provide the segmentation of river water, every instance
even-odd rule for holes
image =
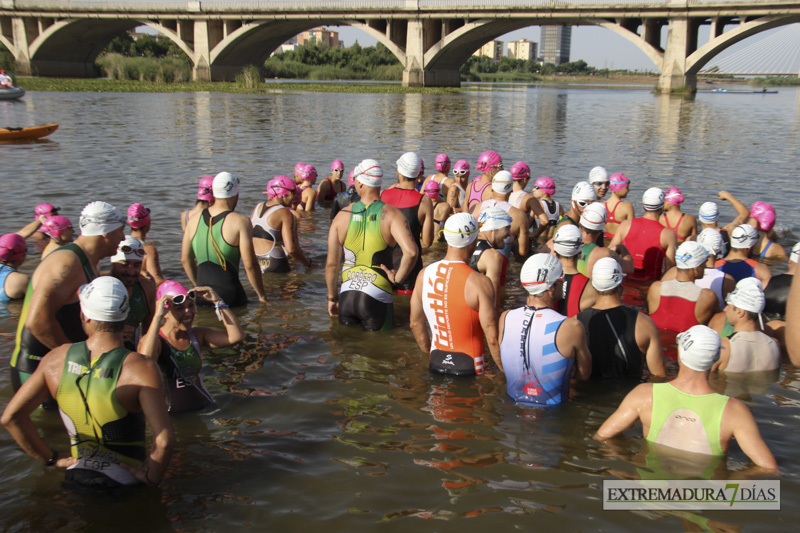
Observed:
[[[205,354],[205,379],[218,403],[203,411],[172,417],[179,442],[161,490],[140,489],[122,498],[66,494],[59,485],[64,473],[45,469],[22,453],[6,432],[0,430],[0,527],[10,531],[211,531],[272,528],[277,531],[372,531],[518,529],[700,531],[701,526],[719,531],[778,531],[800,521],[797,447],[800,397],[797,369],[785,364],[777,381],[735,383],[716,378],[715,384],[747,402],[783,472],[781,512],[603,512],[602,480],[640,476],[648,455],[637,426],[614,452],[590,438],[633,384],[600,383],[577,387],[575,400],[557,410],[522,410],[506,400],[504,378],[454,379],[431,375],[407,327],[408,297],[396,297],[396,321],[404,323],[390,333],[366,334],[331,321],[326,314],[324,270],[300,270],[266,279],[270,305],[240,310],[248,338],[240,346]],[[345,160],[346,172],[366,156],[380,161],[391,175],[394,161],[405,150],[419,151],[430,168],[437,152],[472,163],[484,149],[499,150],[508,165],[521,158],[531,165],[534,176],[548,175],[557,179],[557,200],[567,200],[572,186],[597,164],[626,174],[633,182],[631,198],[638,207],[641,193],[650,186],[680,187],[687,198],[683,210],[695,214],[700,204],[725,188],[745,202],[768,201],[777,208],[787,247],[800,235],[797,182],[800,171],[800,91],[789,87],[776,94],[698,94],[693,101],[614,87],[592,89],[481,85],[481,90],[445,95],[326,94],[279,92],[270,95],[29,93],[19,102],[0,102],[0,127],[60,123],[59,131],[41,142],[1,146],[0,230],[14,231],[30,220],[35,204],[50,201],[76,224],[80,210],[89,200],[105,200],[123,209],[137,200],[153,210],[153,231],[166,277],[186,280],[180,265],[179,211],[191,207],[199,177],[227,170],[242,179],[239,210],[249,214],[271,176],[290,173],[297,160],[314,164],[324,177],[333,158]],[[322,209],[300,222],[301,246],[319,263],[325,262],[328,213]],[[0,365],[7,367],[21,305],[17,302],[0,309]],[[49,444],[66,451],[68,440],[56,414],[37,412],[34,419]],[[727,464],[733,475],[749,463],[735,444]],[[0,404],[5,405],[12,394],[7,372],[0,372]],[[520,305],[524,296],[512,281],[507,307]],[[198,324],[216,324],[212,311],[199,310]],[[31,271],[39,261],[32,244],[25,270]],[[435,247],[424,259],[436,260],[444,250]],[[729,205],[721,205],[724,221],[734,217]],[[520,264],[512,264],[509,280],[517,279]]]

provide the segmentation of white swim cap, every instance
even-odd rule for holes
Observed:
[[[522,285],[530,295],[537,295],[544,292],[554,285],[561,277],[563,273],[563,268],[560,261],[554,256],[550,254],[540,253],[528,258],[523,265],[520,275],[520,280]]]
[[[759,236],[754,227],[748,224],[743,224],[738,226],[732,231],[730,236],[731,248],[736,249],[745,249],[752,248],[758,241]]]
[[[608,257],[604,257],[596,261],[592,269],[592,275],[591,279],[593,287],[599,291],[607,291],[616,288],[622,283],[625,276],[619,263],[614,258]]]
[[[228,172],[219,172],[214,178],[212,184],[212,189],[214,197],[220,199],[231,198],[237,196],[239,193],[239,180]]]
[[[603,166],[597,166],[592,168],[588,175],[588,180],[590,183],[601,182],[609,181],[608,172]]]
[[[501,208],[492,206],[485,209],[479,214],[478,219],[479,227],[480,231],[490,231],[499,229],[511,225],[512,219],[510,215]]]
[[[745,280],[754,278],[746,278],[739,281],[736,285],[735,290],[728,294],[726,298],[726,302],[740,309],[758,314],[762,313],[765,306],[765,295],[760,283],[756,284]]]
[[[571,200],[576,201],[591,202],[596,200],[597,195],[592,185],[586,181],[579,181],[574,187],[572,191]]]
[[[607,211],[605,205],[600,202],[594,202],[585,207],[580,218],[580,225],[587,229],[594,231],[601,230],[604,228],[607,218]]]
[[[642,199],[643,208],[647,211],[655,211],[664,208],[665,197],[664,193],[660,188],[652,187],[644,192]]]
[[[706,202],[701,205],[699,211],[698,216],[701,222],[708,224],[714,223],[718,220],[719,216],[719,212],[717,204],[714,202]]]
[[[676,251],[675,258],[677,269],[692,269],[705,264],[709,254],[703,245],[695,241],[686,241],[680,245]]]
[[[366,186],[380,188],[382,183],[383,171],[379,163],[373,159],[365,159],[354,168],[353,173],[353,178]]]
[[[421,161],[418,155],[413,152],[406,152],[396,161],[397,171],[403,176],[410,179],[415,179],[419,176],[421,168]]]
[[[706,228],[697,236],[697,242],[703,246],[710,254],[715,254],[718,258],[724,255],[726,251],[726,247],[719,231],[713,228]]]
[[[792,262],[796,263],[800,262],[800,242],[798,242],[792,247],[791,252],[789,256],[789,261]]]
[[[131,236],[127,236],[119,243],[117,251],[111,258],[111,263],[123,263],[128,260],[142,261],[145,254],[145,251],[140,240]]]
[[[501,170],[494,175],[492,181],[492,190],[500,194],[509,194],[513,188],[513,178],[510,172],[505,170]]]
[[[684,332],[677,335],[678,353],[680,361],[687,367],[693,370],[701,372],[709,370],[719,358],[721,342],[719,336],[715,331],[708,327],[703,325],[697,325]]]
[[[103,322],[118,322],[124,320],[127,316],[129,307],[127,290],[124,285],[119,279],[109,276],[102,276],[95,279],[90,283],[82,285],[79,289],[79,296],[81,311],[86,318]]]
[[[81,235],[86,236],[98,236],[107,234],[125,225],[126,218],[112,205],[101,201],[96,201],[90,203],[85,206],[81,213],[80,220]]]
[[[579,253],[583,245],[582,238],[582,234],[579,228],[572,224],[565,224],[556,230],[553,242],[555,251],[560,255],[566,257],[572,257]]]
[[[456,213],[446,220],[443,232],[445,239],[449,246],[456,248],[464,248],[476,241],[479,231],[478,223],[474,216],[468,213]]]

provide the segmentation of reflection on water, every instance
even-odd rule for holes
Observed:
[[[0,432],[0,463],[6,482],[0,492],[3,530],[225,530],[267,524],[284,532],[323,527],[330,531],[357,531],[374,528],[405,532],[421,519],[435,519],[436,529],[472,527],[520,528],[519,515],[534,515],[538,526],[577,530],[673,530],[760,531],[798,520],[795,448],[800,389],[797,370],[784,365],[778,376],[715,376],[713,386],[747,402],[783,471],[784,509],[779,513],[602,513],[599,499],[602,479],[685,469],[685,463],[650,452],[635,427],[613,449],[597,444],[590,437],[635,383],[591,383],[574,388],[575,400],[557,409],[521,409],[506,398],[504,380],[494,374],[465,380],[432,375],[406,326],[385,334],[365,334],[330,320],[326,312],[324,271],[320,267],[265,279],[270,305],[237,310],[248,335],[240,346],[204,354],[203,378],[217,401],[200,412],[175,416],[178,447],[160,493],[141,488],[115,499],[62,492],[62,473],[46,470],[23,454],[5,432]],[[0,120],[17,126],[60,122],[60,130],[45,142],[3,145],[2,232],[16,230],[31,218],[33,206],[47,200],[75,222],[87,201],[101,198],[123,208],[137,200],[152,208],[153,229],[165,275],[181,280],[179,211],[190,207],[199,177],[228,169],[243,180],[238,210],[247,214],[263,197],[265,182],[276,174],[289,174],[296,161],[314,164],[324,176],[332,159],[343,159],[348,170],[366,156],[383,162],[388,186],[396,171],[393,163],[404,150],[418,150],[431,169],[435,154],[443,151],[473,164],[481,150],[497,149],[508,164],[521,159],[531,164],[534,176],[551,175],[558,184],[556,199],[566,201],[573,184],[598,163],[631,177],[634,204],[648,186],[680,187],[687,198],[683,211],[696,212],[700,204],[726,188],[747,204],[760,199],[776,205],[779,222],[789,229],[781,244],[791,245],[800,222],[793,193],[799,169],[800,90],[787,89],[774,96],[702,94],[690,101],[641,91],[501,86],[498,90],[439,95],[373,95],[281,93],[268,95],[28,93],[22,103],[0,102]],[[317,264],[324,264],[329,213],[319,210],[299,223],[301,246]],[[21,303],[0,307],[0,364],[7,365]],[[35,413],[45,441],[63,450],[68,444],[59,419],[52,413]],[[522,305],[525,295],[517,285],[520,263],[511,263],[506,308]],[[721,476],[737,476],[749,463],[735,445]],[[409,297],[396,298],[396,325],[408,324]],[[674,336],[664,337],[670,376],[676,373]],[[643,288],[629,285],[624,300],[641,306]],[[198,310],[197,325],[218,325],[212,310]],[[0,374],[0,396],[7,402],[11,389],[6,372]],[[442,245],[423,255],[426,264],[441,257]],[[39,255],[32,249],[25,271],[32,272]],[[734,216],[731,206],[721,205],[724,220]]]

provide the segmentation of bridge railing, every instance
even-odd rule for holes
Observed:
[[[471,10],[540,8],[553,7],[559,8],[589,6],[630,6],[728,4],[782,4],[783,0],[115,0],[0,0],[0,8],[37,11],[43,10],[68,12],[90,10],[103,11],[194,12],[267,12],[276,10],[287,11],[338,11],[369,10],[402,11],[453,10],[467,13]],[[789,0],[785,3],[797,4],[796,0]]]

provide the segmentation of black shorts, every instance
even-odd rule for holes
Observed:
[[[476,375],[474,359],[468,355],[460,352],[447,352],[433,348],[430,355],[430,370],[438,373],[445,374],[463,376],[472,375]]]
[[[200,264],[197,271],[198,285],[211,287],[225,303],[232,307],[243,306],[247,304],[247,295],[238,277],[238,270],[234,269],[225,270],[218,264],[209,261]],[[204,304],[202,300],[198,300],[198,304]]]
[[[393,303],[383,303],[363,292],[351,290],[341,293],[339,301],[339,322],[344,325],[359,325],[366,331],[387,330],[391,328],[393,319]]]

